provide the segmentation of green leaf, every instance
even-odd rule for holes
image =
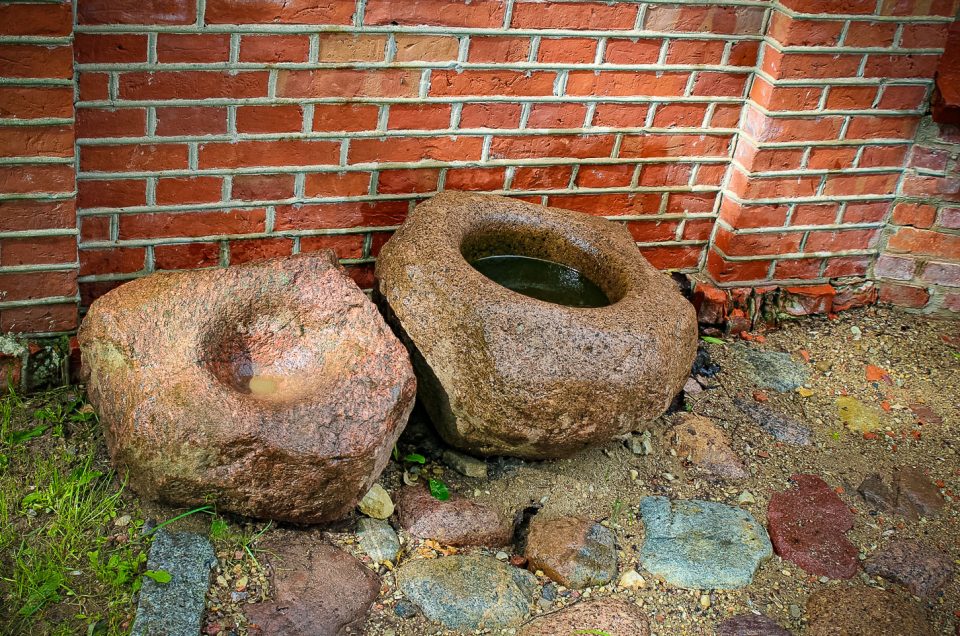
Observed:
[[[440,480],[431,478],[429,481],[429,489],[432,496],[440,501],[444,501],[448,500],[450,496],[449,491],[445,483]]]
[[[952,351],[951,354],[958,360],[960,360],[960,352],[958,352]]]
[[[399,461],[399,452],[398,448],[396,444],[394,444],[392,451],[392,456],[395,461]]]
[[[701,336],[701,340],[711,344],[724,345],[725,341],[720,338],[709,336]]]
[[[46,424],[42,424],[30,429],[13,432],[10,437],[10,444],[15,445],[40,436],[50,427]]]
[[[155,582],[164,584],[169,583],[172,579],[172,575],[168,571],[162,570],[144,570],[143,575],[155,581]]]
[[[404,457],[404,461],[408,462],[421,464],[425,464],[426,460],[424,456],[420,454],[416,453],[411,453]]]

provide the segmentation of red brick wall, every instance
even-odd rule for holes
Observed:
[[[901,184],[957,0],[752,0],[661,2],[457,0],[78,0],[75,23],[77,216],[59,227],[66,237],[79,230],[79,281],[82,305],[125,280],[159,270],[217,266],[332,246],[362,285],[368,286],[377,251],[416,201],[444,188],[484,190],[615,218],[627,224],[647,258],[660,268],[703,273],[722,287],[814,284],[866,278],[886,242],[895,200],[912,200]],[[948,263],[960,260],[955,244],[937,257]],[[0,266],[20,286],[28,274]],[[59,289],[46,295],[62,301],[74,292]],[[950,305],[939,291],[937,309]],[[43,331],[25,322],[20,329]]]
[[[73,330],[77,321],[77,235],[75,206],[72,11],[70,1],[39,4],[0,3],[0,332],[56,333]]]

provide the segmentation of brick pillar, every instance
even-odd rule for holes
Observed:
[[[753,286],[765,284],[822,284],[841,277],[865,277],[879,250],[882,230],[888,220],[907,157],[930,92],[933,77],[956,6],[956,1],[877,0],[784,0],[774,6],[761,51],[761,59],[741,121],[741,132],[726,185],[706,269],[714,281],[724,286]]]
[[[0,333],[48,334],[71,331],[77,324],[77,236],[75,206],[72,13],[71,2],[63,0],[52,3],[0,3],[0,184]]]

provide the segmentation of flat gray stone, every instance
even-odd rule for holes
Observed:
[[[646,497],[641,502],[641,513],[646,529],[646,534],[640,557],[643,567],[672,585],[690,589],[734,589],[749,585],[760,563],[772,555],[772,546],[766,531],[750,513],[739,508],[719,503],[696,500],[671,500],[665,497]]]
[[[135,620],[131,632],[132,636],[192,636],[200,634],[205,607],[205,596],[209,586],[211,571],[217,562],[213,547],[207,538],[191,532],[170,533],[162,528],[156,531],[149,552],[147,566],[149,570],[168,572],[172,578],[168,583],[159,583],[148,577],[143,578]]]
[[[368,518],[359,518],[357,524],[357,532],[360,548],[372,559],[377,562],[389,561],[394,562],[400,549],[399,539],[395,531],[386,521]]]
[[[811,429],[794,418],[777,412],[761,404],[742,398],[734,398],[734,404],[764,431],[779,441],[796,445],[811,445]]]
[[[410,560],[397,570],[397,581],[400,590],[421,609],[426,617],[454,630],[496,629],[519,624],[530,612],[534,603],[537,585],[536,578],[529,572],[501,562],[491,557],[477,555],[469,556],[456,555],[433,559]]]
[[[743,369],[757,386],[782,392],[792,391],[806,383],[810,379],[806,367],[795,361],[788,353],[766,351],[752,347],[738,344],[732,347],[741,364]]]
[[[477,458],[448,449],[443,452],[442,459],[444,463],[458,472],[468,477],[482,479],[486,479],[488,475],[487,465],[485,461]]]

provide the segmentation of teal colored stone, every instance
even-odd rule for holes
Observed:
[[[640,557],[643,567],[672,585],[690,589],[734,589],[749,585],[760,563],[772,555],[772,546],[766,531],[749,512],[726,504],[696,500],[671,500],[665,497],[646,497],[641,502],[641,512],[646,534]]]

